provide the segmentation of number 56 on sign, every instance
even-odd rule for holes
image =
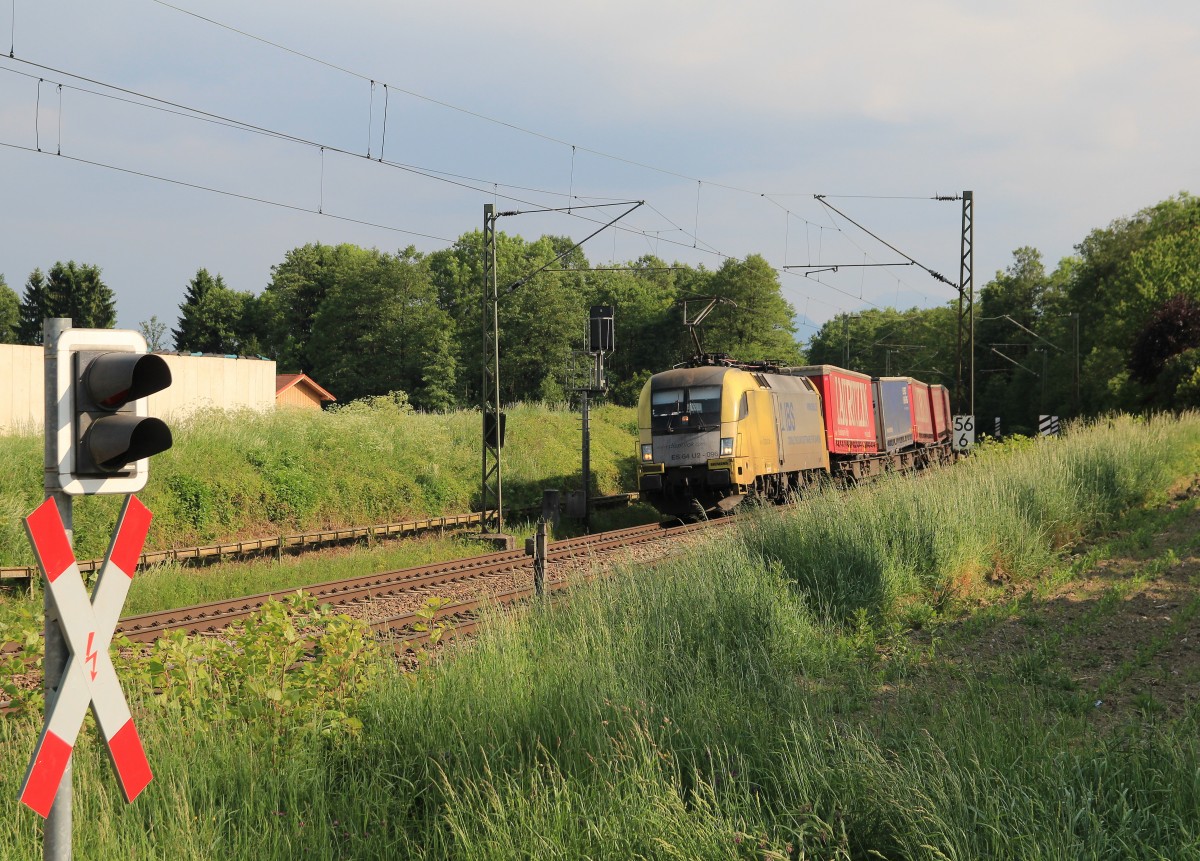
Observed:
[[[955,415],[953,419],[953,431],[952,440],[954,449],[962,451],[969,450],[975,443],[975,431],[974,416],[968,415]]]

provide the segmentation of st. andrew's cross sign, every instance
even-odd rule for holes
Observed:
[[[89,599],[57,505],[49,498],[26,519],[26,527],[49,590],[70,655],[53,702],[48,702],[45,724],[21,789],[20,800],[42,816],[48,817],[87,709],[91,704],[127,802],[134,799],[153,777],[109,654],[109,647],[149,529],[152,513],[133,495],[124,503],[111,545],[95,587],[93,598]]]

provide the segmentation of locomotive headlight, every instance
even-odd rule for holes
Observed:
[[[641,460],[644,462],[651,462],[653,458],[652,444],[641,444]]]
[[[734,452],[734,438],[721,438],[720,443],[720,456],[723,457],[732,456]]]

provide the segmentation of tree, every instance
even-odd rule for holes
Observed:
[[[177,328],[173,330],[175,346],[178,351],[225,354],[240,354],[251,352],[250,345],[257,347],[257,339],[248,330],[252,328],[247,319],[247,308],[255,299],[250,293],[233,291],[226,286],[220,274],[214,277],[202,267],[189,283],[184,301],[180,306],[180,316]]]
[[[561,399],[560,378],[564,375],[572,347],[581,345],[586,323],[584,275],[579,274],[588,265],[581,251],[577,248],[552,268],[570,271],[544,271],[529,277],[574,243],[562,237],[542,237],[533,243],[501,232],[496,235],[496,268],[499,287],[499,329],[501,402],[528,399]],[[451,248],[430,254],[429,269],[440,307],[450,316],[458,333],[455,362],[458,373],[458,398],[461,403],[478,403],[484,362],[481,346],[481,321],[483,232],[477,231],[463,235]]]
[[[58,262],[49,270],[47,284],[49,294],[54,304],[55,316],[70,317],[77,328],[112,328],[116,322],[115,297],[111,290],[101,279],[101,271],[98,266],[70,261],[65,264]]]
[[[343,252],[339,273],[314,316],[308,351],[314,362],[312,375],[342,401],[397,391],[407,392],[413,405],[423,409],[443,409],[451,405],[455,371],[451,347],[451,325],[446,313],[439,309],[425,259],[411,247],[393,255],[357,248]]]
[[[101,271],[97,266],[70,261],[65,264],[60,261],[55,263],[44,277],[38,268],[29,277],[20,310],[19,336],[22,343],[38,344],[42,342],[43,320],[48,317],[70,318],[75,328],[112,328],[116,321],[115,298],[111,290],[101,279]]]
[[[744,360],[768,359],[787,364],[798,364],[801,360],[801,351],[795,339],[794,309],[782,296],[777,272],[761,255],[752,254],[741,260],[727,259],[708,281],[705,289],[734,303],[715,310],[706,323],[702,345],[707,352],[723,352]]]
[[[42,345],[44,319],[55,316],[44,275],[40,269],[35,269],[27,279],[23,296],[19,306],[18,337],[20,344]]]
[[[146,340],[149,351],[154,352],[162,351],[165,347],[164,337],[166,332],[166,324],[160,322],[156,315],[152,315],[149,321],[142,321],[138,323],[138,330]]]
[[[1040,338],[1042,304],[1050,283],[1039,250],[1026,246],[1013,251],[1013,263],[995,275],[981,290],[975,335],[977,362],[976,412],[984,416],[1001,416],[1006,427],[1030,429],[1035,425],[1038,414],[1047,411],[1044,401],[1045,385],[1050,376],[1049,360],[1052,349],[1046,341]]]
[[[263,330],[263,345],[269,355],[285,367],[307,373],[313,370],[316,358],[309,353],[309,344],[313,331],[315,317],[325,298],[344,271],[354,269],[364,249],[348,244],[335,246],[313,243],[288,251],[283,262],[272,268],[272,279],[260,300],[259,317]]]
[[[890,308],[864,310],[850,314],[841,314],[826,322],[808,343],[808,362],[812,364],[832,364],[876,376],[912,376],[928,382],[954,386],[956,365],[955,312],[949,305],[936,308],[901,311]]]
[[[683,325],[675,283],[677,271],[658,258],[648,255],[626,264],[628,271],[586,272],[585,304],[613,306],[616,349],[606,361],[606,376],[610,384],[609,397],[613,402],[624,405],[636,405],[643,384],[650,375],[685,360],[693,351]]]
[[[1080,314],[1081,340],[1084,370],[1083,407],[1089,412],[1138,407],[1142,394],[1129,378],[1129,361],[1134,339],[1163,302],[1178,294],[1200,299],[1200,199],[1184,192],[1128,217],[1116,220],[1106,228],[1094,230],[1076,247],[1080,256],[1066,289],[1073,309]]]
[[[1185,353],[1195,353],[1200,346],[1200,301],[1181,295],[1166,300],[1152,316],[1135,339],[1131,352],[1128,366],[1132,379],[1142,385],[1142,405],[1167,409],[1176,408],[1176,388],[1193,376],[1195,361],[1189,358],[1171,362]]]
[[[20,300],[15,291],[8,287],[3,275],[0,275],[0,343],[18,343],[18,329],[20,321]]]

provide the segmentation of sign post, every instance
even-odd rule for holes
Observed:
[[[953,448],[958,451],[968,451],[975,443],[975,432],[974,415],[955,415],[953,419],[953,431],[952,440]]]
[[[43,325],[44,365],[44,502],[25,522],[47,585],[44,592],[45,642],[44,673],[46,721],[21,788],[20,800],[45,818],[43,857],[46,861],[70,861],[72,825],[72,748],[89,706],[93,708],[127,801],[132,801],[153,778],[108,653],[108,649],[150,524],[151,514],[135,497],[127,496],[110,549],[91,599],[87,594],[72,548],[74,494],[131,494],[146,485],[148,457],[171,446],[170,430],[162,421],[146,416],[144,396],[171,385],[170,372],[161,357],[148,355],[144,338],[132,331],[74,329],[70,318],[47,318]]]

